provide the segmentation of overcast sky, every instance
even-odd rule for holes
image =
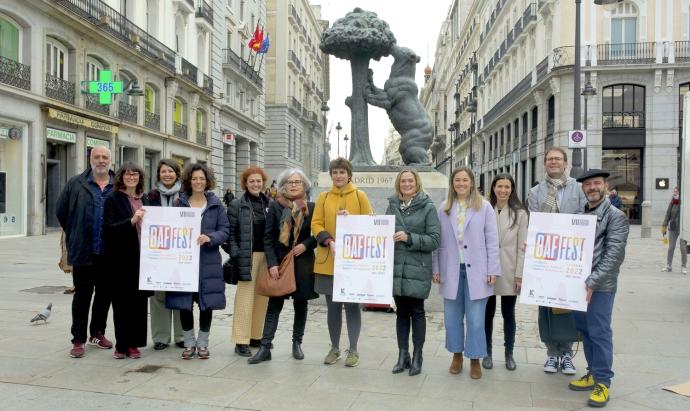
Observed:
[[[424,67],[428,64],[433,67],[433,59],[436,42],[442,23],[446,16],[452,0],[427,0],[423,2],[408,0],[369,0],[365,1],[341,0],[312,0],[311,4],[322,5],[322,19],[328,20],[332,26],[334,21],[357,7],[374,12],[388,23],[397,40],[398,45],[413,49],[422,59],[417,66],[416,80],[420,90],[424,82],[423,73]],[[345,98],[351,94],[351,74],[349,62],[330,56],[330,94],[327,132],[331,129],[330,140],[332,148],[330,154],[332,159],[337,156],[337,133],[334,126],[339,122],[343,128],[340,133],[340,153],[343,157],[345,152],[343,139],[346,133],[350,138],[350,110],[344,103]],[[378,107],[369,106],[369,132],[372,154],[376,162],[380,164],[383,154],[384,139],[387,135],[390,124],[386,112]],[[390,72],[393,57],[385,57],[378,61],[372,60],[370,66],[374,71],[374,79],[377,87],[382,88]]]

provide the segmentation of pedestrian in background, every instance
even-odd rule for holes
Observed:
[[[566,170],[568,162],[567,153],[561,147],[550,147],[544,155],[545,179],[529,190],[527,203],[529,212],[560,213],[579,214],[583,212],[586,201],[585,195],[577,181],[566,174]],[[556,373],[560,370],[567,375],[573,375],[577,372],[572,360],[573,355],[572,348],[573,342],[557,342],[549,341],[547,336],[541,335],[547,348],[547,357],[543,369],[547,373]],[[541,321],[549,315],[550,308],[539,306],[539,317]],[[572,316],[569,312],[558,317]]]
[[[611,203],[611,205],[618,209],[622,209],[622,201],[616,189],[615,188],[610,191],[609,195],[609,199]]]
[[[681,272],[687,275],[687,240],[680,238],[680,193],[678,187],[674,187],[672,198],[667,208],[664,220],[661,229],[663,237],[668,233],[668,247],[666,267],[661,272],[671,272],[674,253],[677,244],[680,239],[681,265]]]
[[[140,358],[141,354],[139,348],[147,345],[147,298],[153,293],[139,290],[139,271],[141,226],[145,211],[144,206],[149,204],[143,193],[144,172],[140,167],[130,161],[121,166],[115,175],[113,191],[105,201],[103,222],[104,254],[107,260],[108,274],[111,286],[114,324],[116,341],[113,357],[117,359],[130,358]]]
[[[480,360],[487,356],[486,338],[484,328],[484,323],[487,300],[493,294],[496,277],[501,275],[496,215],[490,203],[482,198],[476,188],[474,175],[470,168],[462,166],[452,172],[450,179],[447,198],[439,207],[438,214],[441,225],[441,243],[433,258],[433,281],[440,285],[440,292],[444,299],[444,323],[446,330],[446,349],[454,355],[449,370],[450,374],[458,374],[463,369],[463,352],[471,361],[470,377],[477,380],[482,376]]]
[[[497,216],[497,221],[501,269],[501,276],[497,278],[494,288],[494,295],[490,296],[487,302],[485,318],[485,329],[487,349],[487,355],[482,362],[482,366],[486,369],[493,369],[492,352],[492,341],[493,323],[496,307],[496,296],[501,296],[501,312],[503,320],[505,364],[506,368],[511,371],[517,369],[513,356],[516,328],[515,311],[517,296],[520,291],[522,274],[524,262],[524,245],[527,238],[528,218],[527,209],[519,199],[515,189],[515,182],[511,174],[499,174],[493,179],[489,195],[489,200]]]
[[[180,348],[184,348],[182,327],[178,310],[170,310],[165,307],[165,291],[155,291],[149,301],[151,321],[151,333],[154,344],[154,350],[164,350],[173,342]],[[179,197],[181,186],[180,176],[181,172],[180,167],[177,162],[171,159],[160,159],[157,168],[157,180],[154,187],[147,196],[149,205],[154,206],[171,207]],[[174,333],[171,339],[171,330],[174,326]]]
[[[271,200],[264,192],[268,176],[262,168],[250,165],[240,176],[240,184],[245,193],[231,202],[227,212],[230,228],[226,249],[229,253],[233,267],[231,283],[237,285],[234,303],[232,335],[232,341],[235,345],[235,353],[241,356],[252,357],[250,347],[260,347],[268,303],[268,297],[256,294],[255,287],[259,274],[267,270],[264,241],[267,211]]]
[[[282,172],[277,180],[278,198],[270,203],[266,223],[264,241],[265,253],[269,275],[276,280],[279,275],[278,269],[284,257],[293,249],[294,255],[294,270],[296,291],[290,295],[269,298],[260,350],[247,362],[254,364],[271,359],[272,342],[276,332],[280,315],[286,299],[293,298],[294,317],[292,331],[292,357],[300,361],[305,357],[301,347],[307,320],[309,299],[319,298],[314,289],[314,250],[316,246],[316,240],[311,233],[311,223],[315,204],[306,200],[306,192],[312,184],[302,170],[296,169],[289,169]]]
[[[226,207],[226,208],[230,206],[230,204],[235,197],[233,193],[230,185],[228,185],[228,186],[223,197],[223,202],[225,203]]]
[[[211,356],[208,349],[213,310],[223,310],[226,304],[222,261],[219,248],[228,238],[229,225],[223,205],[211,190],[215,188],[215,179],[212,172],[203,164],[189,164],[185,169],[182,178],[182,191],[176,205],[182,207],[191,207],[201,212],[201,232],[195,242],[200,247],[199,260],[199,283],[198,292],[166,292],[166,305],[168,309],[180,310],[180,317],[183,330],[184,344],[185,348],[182,354],[182,359],[191,359],[195,354],[201,359],[207,359]],[[195,337],[193,309],[194,301],[199,305],[199,334]]]
[[[422,352],[425,341],[426,327],[424,300],[428,298],[431,289],[432,271],[432,252],[438,248],[441,234],[441,228],[436,209],[430,198],[423,190],[421,178],[415,170],[405,168],[398,173],[395,182],[395,195],[390,197],[386,215],[395,215],[395,235],[393,294],[396,306],[396,332],[399,351],[398,360],[393,369],[393,373],[399,373],[409,368],[409,376],[421,374],[423,359]],[[413,356],[410,360],[409,348],[410,328],[412,328]]]
[[[352,164],[347,159],[340,157],[331,161],[329,165],[329,174],[332,180],[332,185],[330,190],[320,193],[316,203],[311,225],[312,234],[316,237],[318,244],[314,268],[315,276],[315,292],[325,295],[327,303],[327,320],[331,347],[323,362],[328,365],[333,365],[341,358],[340,341],[342,326],[342,312],[345,308],[349,344],[345,365],[352,368],[359,364],[359,354],[357,350],[357,345],[361,329],[361,313],[359,304],[353,303],[345,303],[333,301],[333,289],[334,257],[336,250],[336,219],[338,215],[367,215],[373,212],[367,195],[352,183]]]
[[[88,343],[103,349],[110,349],[113,345],[105,336],[106,323],[111,302],[107,272],[107,264],[103,255],[103,209],[105,200],[112,190],[114,173],[110,170],[111,160],[111,151],[105,147],[93,147],[89,156],[90,167],[82,173],[70,179],[57,200],[56,213],[59,222],[65,233],[67,246],[68,263],[73,266],[73,284],[75,288],[72,303],[72,347],[68,355],[74,358],[81,358],[85,355],[84,345],[87,341],[87,323],[90,334]],[[91,321],[89,325],[89,310],[91,306]]]

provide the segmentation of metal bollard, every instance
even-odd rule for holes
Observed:
[[[647,200],[642,202],[641,207],[641,215],[642,219],[641,224],[641,238],[651,238],[651,201]]]

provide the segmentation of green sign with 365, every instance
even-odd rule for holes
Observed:
[[[90,81],[88,90],[89,94],[99,94],[99,104],[112,104],[112,94],[117,94],[122,93],[123,85],[121,81],[112,81],[112,71],[108,70],[101,70],[98,81]]]

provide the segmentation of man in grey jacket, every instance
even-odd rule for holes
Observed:
[[[588,403],[592,407],[604,407],[609,400],[609,389],[612,377],[613,347],[611,323],[613,304],[617,287],[617,278],[625,256],[625,250],[629,229],[629,223],[624,213],[611,205],[606,195],[607,187],[606,179],[610,173],[597,169],[590,169],[577,180],[582,183],[582,189],[586,196],[588,202],[585,208],[585,214],[596,215],[597,222],[591,273],[584,282],[587,290],[586,298],[588,303],[586,312],[574,312],[576,327],[582,336],[583,348],[588,366],[588,372],[581,378],[570,383],[569,388],[578,391],[592,390]]]
[[[567,176],[566,169],[568,163],[567,154],[562,148],[552,147],[544,154],[545,179],[529,191],[527,202],[529,211],[536,212],[579,214],[583,212],[586,201],[585,196],[576,180]],[[545,341],[547,348],[547,359],[544,365],[544,373],[555,373],[560,369],[565,375],[574,375],[576,370],[572,360],[572,342],[561,342]],[[548,307],[539,307],[539,315],[541,319],[548,314]]]

